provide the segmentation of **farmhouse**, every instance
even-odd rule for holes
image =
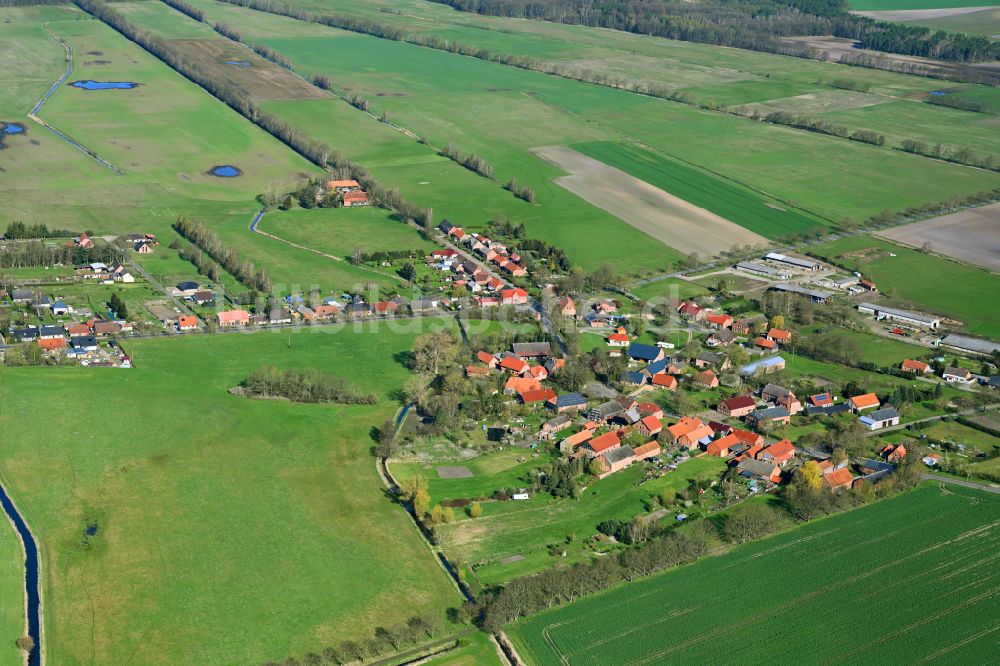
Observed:
[[[801,404],[793,392],[786,388],[769,382],[761,391],[762,400],[786,407],[790,414],[795,414],[803,410]]]
[[[907,450],[903,444],[889,444],[880,451],[881,456],[891,463],[897,463],[903,460],[907,454]]]
[[[848,399],[852,412],[859,413],[869,409],[876,409],[881,405],[880,401],[875,393],[868,393],[862,395],[854,396]]]
[[[566,454],[572,453],[574,448],[581,445],[590,440],[593,436],[593,430],[585,429],[563,439],[558,446],[561,453]]]
[[[604,422],[624,412],[625,408],[617,400],[610,400],[590,409],[587,413],[587,417],[591,420],[597,422]]]
[[[756,409],[756,404],[754,399],[750,396],[745,395],[731,398],[721,401],[717,407],[717,411],[726,416],[733,418],[739,418],[748,415]]]
[[[884,320],[895,321],[920,328],[927,328],[935,331],[940,326],[940,318],[922,313],[883,306],[871,303],[863,302],[856,307],[860,312],[873,315],[877,320]]]
[[[548,401],[557,398],[555,393],[552,389],[544,388],[543,389],[531,390],[520,393],[519,396],[523,404],[534,404]]]
[[[784,406],[776,406],[768,408],[755,410],[747,416],[747,423],[758,430],[771,425],[789,424],[790,420],[790,414]]]
[[[484,366],[470,365],[466,367],[466,376],[470,378],[487,378],[490,374],[490,368]]]
[[[757,459],[780,466],[784,466],[795,456],[796,449],[789,439],[783,439],[778,442],[764,449],[757,454]]]
[[[559,300],[559,310],[561,315],[565,317],[576,317],[577,313],[576,305],[573,299],[569,295],[564,295]]]
[[[344,207],[349,207],[366,206],[370,205],[368,194],[362,191],[357,191],[344,194],[342,198]]]
[[[526,377],[512,376],[506,381],[504,389],[504,394],[511,395],[523,393],[527,391],[539,390],[543,387],[540,382],[534,378]]]
[[[917,374],[926,374],[931,372],[931,366],[925,362],[907,359],[902,362],[901,367],[901,371]]]
[[[706,340],[706,345],[710,347],[722,346],[726,346],[734,342],[737,337],[735,333],[727,329],[720,329],[712,332]]]
[[[942,378],[947,382],[951,383],[970,384],[975,381],[971,373],[968,369],[956,367],[946,367],[942,373]]]
[[[643,460],[660,455],[661,451],[660,445],[654,440],[633,449],[636,460]]]
[[[45,351],[53,351],[66,348],[67,344],[66,338],[62,337],[58,337],[54,338],[40,339],[37,341],[40,348]]]
[[[763,349],[768,350],[773,350],[777,348],[777,343],[770,339],[763,337],[757,337],[754,341],[754,345]]]
[[[740,475],[746,478],[757,479],[777,483],[781,482],[781,471],[779,467],[772,463],[760,460],[756,460],[751,458],[743,458],[737,465],[737,470]]]
[[[667,428],[668,438],[671,442],[686,448],[693,448],[700,443],[708,443],[711,439],[713,433],[711,428],[702,422],[699,418],[693,417],[682,417],[677,423]]]
[[[765,326],[767,322],[765,315],[754,315],[754,316],[741,319],[735,322],[732,327],[733,332],[739,335],[746,335],[760,326],[761,327]]]
[[[799,255],[783,254],[775,252],[770,252],[765,255],[764,259],[776,262],[787,264],[803,270],[812,271],[819,271],[822,267],[822,263],[810,258]]]
[[[250,320],[250,316],[248,312],[244,310],[231,310],[217,313],[217,319],[219,327],[230,327],[245,326],[249,324]]]
[[[526,343],[513,343],[511,349],[514,354],[523,358],[535,358],[551,356],[551,344],[548,342],[528,342]]]
[[[530,366],[526,361],[514,355],[510,355],[503,358],[499,365],[500,368],[509,372],[515,375],[522,375],[530,370]]]
[[[697,373],[693,376],[692,381],[695,384],[702,387],[713,388],[717,388],[719,385],[719,380],[715,372],[711,370],[705,370],[705,371]]]
[[[703,351],[694,359],[693,363],[696,367],[701,369],[713,367],[717,367],[720,370],[726,370],[730,368],[731,364],[728,358],[722,354],[714,352]]]
[[[660,419],[653,415],[649,415],[642,419],[637,426],[637,430],[644,435],[648,437],[653,437],[662,431],[662,424]]]
[[[353,192],[360,190],[360,185],[356,180],[350,179],[343,180],[331,180],[327,182],[327,189],[342,194]],[[448,224],[450,229],[451,224],[446,221],[441,225]]]
[[[600,480],[610,475],[627,468],[636,460],[635,452],[631,447],[625,446],[619,446],[605,452],[600,458],[604,471],[597,476]],[[597,440],[591,440],[592,443]]]
[[[734,321],[733,316],[723,313],[721,314],[710,314],[705,317],[705,319],[709,326],[718,329],[728,329],[733,325]]]
[[[546,438],[550,437],[555,433],[563,430],[571,425],[572,425],[572,417],[566,414],[560,414],[560,415],[544,423],[541,428],[541,432]]]
[[[792,338],[792,333],[786,330],[775,328],[771,328],[766,336],[768,339],[776,342],[782,344],[789,342]]]
[[[847,467],[842,467],[831,471],[823,475],[823,479],[831,491],[837,492],[841,490],[850,489],[853,481],[853,475]]]
[[[608,346],[615,347],[628,347],[630,343],[630,338],[627,334],[621,333],[613,333],[608,335],[607,342]]]
[[[632,360],[643,361],[649,363],[661,360],[664,356],[664,350],[656,346],[634,343],[628,347],[628,355]]]
[[[612,431],[589,440],[586,445],[587,451],[587,455],[592,458],[611,450],[618,448],[620,445],[620,439],[617,431]]]
[[[651,382],[653,385],[668,390],[676,390],[678,383],[677,379],[669,374],[661,373],[662,374],[657,374],[652,377]]]
[[[188,315],[182,315],[178,317],[177,325],[178,331],[183,331],[194,330],[198,328],[198,320],[196,317]]]

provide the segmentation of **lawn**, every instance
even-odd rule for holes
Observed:
[[[392,415],[398,406],[389,396],[410,374],[394,357],[411,347],[414,334],[326,328],[305,333],[212,335],[130,342],[126,346],[137,366],[132,371],[103,371],[83,368],[1,368],[0,398],[9,408],[0,412],[0,475],[41,542],[44,564],[47,653],[53,663],[258,663],[317,650],[346,638],[369,637],[373,626],[403,621],[415,613],[440,613],[461,600],[403,511],[384,497],[371,454],[370,430]],[[249,400],[229,395],[227,390],[264,363],[286,368],[315,368],[347,378],[352,385],[381,396],[375,406],[337,406]],[[85,539],[84,527],[96,522],[98,533]]]
[[[537,494],[527,501],[483,502],[483,516],[474,520],[456,511],[459,519],[455,522],[438,528],[439,539],[450,559],[471,565],[479,582],[485,584],[495,583],[548,568],[558,561],[576,561],[590,557],[590,551],[583,542],[596,532],[597,523],[609,519],[627,520],[648,511],[648,503],[653,496],[686,487],[691,479],[717,479],[725,468],[725,462],[716,458],[696,458],[684,463],[676,470],[639,486],[644,465],[639,464],[590,485],[578,500],[566,499],[558,500],[547,495]],[[529,461],[485,478],[474,476],[468,479],[442,480],[419,468],[401,466],[400,476],[405,479],[408,473],[419,473],[428,478],[430,493],[434,499],[446,497],[471,497],[504,487],[531,485],[519,477],[546,459],[532,459],[530,453],[521,451]],[[554,559],[547,548],[554,544],[561,544],[567,552],[566,558]],[[469,462],[454,462],[465,465]]]
[[[417,250],[419,258],[440,246],[422,238],[416,229],[392,218],[389,211],[372,207],[355,208],[296,210],[270,213],[258,224],[258,228],[281,238],[337,256],[349,258],[357,251],[363,252]]]
[[[9,520],[5,516],[0,522],[0,601],[0,666],[24,666],[24,653],[15,646],[15,641],[26,633],[25,599],[25,583],[24,554],[20,540]]]
[[[965,446],[978,449],[984,452],[989,452],[993,449],[1000,448],[1000,438],[956,422],[937,421],[933,426],[919,430],[919,434],[925,434],[931,438],[965,445]]]
[[[623,663],[726,664],[760,663],[772,659],[777,645],[794,650],[798,660],[809,662],[913,663],[923,658],[938,658],[953,663],[989,662],[995,652],[995,619],[1000,610],[995,569],[986,572],[1000,538],[1000,496],[949,486],[947,493],[932,485],[867,507],[814,522],[659,575],[624,585],[518,622],[508,631],[523,659],[534,665]],[[774,631],[763,631],[747,617],[760,617]],[[778,578],[762,574],[775,569]]]
[[[639,298],[650,302],[657,301],[664,303],[674,299],[681,299],[696,298],[708,293],[708,288],[694,282],[677,278],[667,278],[646,283],[631,289],[632,293]]]
[[[459,646],[455,649],[443,655],[421,662],[427,666],[500,666],[506,662],[501,661],[496,648],[487,634],[477,631],[460,639]]]
[[[990,272],[864,235],[838,240],[811,248],[810,253],[829,260],[849,270],[862,272],[876,283],[893,303],[948,316],[963,323],[962,329],[968,334],[1000,339],[1000,308],[989,307],[989,294],[996,294],[1000,288],[1000,276]]]
[[[892,339],[845,329],[836,328],[828,334],[838,338],[856,340],[861,353],[858,360],[877,364],[883,367],[901,364],[904,359],[926,359],[935,353],[935,350],[920,346],[907,343],[901,340]]]
[[[731,182],[632,144],[604,142],[574,143],[574,149],[633,176],[697,206],[701,207],[766,237],[774,239],[810,231],[827,223],[803,212],[785,208],[777,202],[747,188],[737,186]]]

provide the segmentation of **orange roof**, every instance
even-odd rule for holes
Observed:
[[[919,372],[923,373],[928,371],[930,368],[929,364],[921,361],[907,359],[902,362],[902,370],[906,371]]]
[[[761,454],[767,453],[777,460],[788,460],[793,457],[796,449],[795,448],[791,441],[786,438],[768,447],[761,452]]]
[[[563,441],[573,446],[576,446],[590,440],[593,436],[593,431],[586,429],[567,437]]]
[[[732,429],[731,435],[737,438],[741,442],[749,445],[753,445],[764,439],[760,434],[741,429]]]
[[[249,322],[249,313],[244,310],[232,310],[230,311],[225,311],[217,313],[218,320],[220,323],[235,322]]]
[[[513,356],[508,356],[503,359],[500,364],[500,367],[519,373],[523,372],[530,367],[527,362],[520,358]]]
[[[768,333],[768,337],[772,338],[774,340],[779,340],[786,341],[791,339],[791,332],[784,330],[775,328],[771,328]]]
[[[69,327],[67,330],[69,334],[74,336],[81,335],[85,335],[89,333],[91,329],[89,325],[81,323],[79,324],[75,324]]]
[[[600,436],[589,441],[590,448],[596,453],[601,453],[619,445],[620,443],[617,432],[613,431]]]
[[[188,315],[183,315],[178,318],[178,325],[180,328],[191,327],[197,327],[198,321],[196,317]]]
[[[468,375],[476,375],[489,376],[489,368],[484,366],[469,365],[466,370]]]
[[[585,424],[584,422],[583,428],[587,429],[588,430],[594,430],[599,427],[599,424],[593,421],[588,420]]]
[[[777,344],[775,341],[767,339],[763,337],[757,337],[753,343],[758,346],[763,348],[772,349],[776,348]]]
[[[350,192],[343,195],[343,200],[345,204],[349,203],[366,202],[368,201],[368,196],[366,192],[358,191],[354,192]]]
[[[656,417],[651,415],[642,419],[640,422],[647,430],[652,431],[662,428],[662,422]]]
[[[522,392],[520,395],[521,400],[526,404],[546,401],[555,398],[556,396],[555,392],[551,389],[537,389]]]
[[[330,180],[327,184],[328,188],[347,187],[360,187],[359,183],[355,180]]]
[[[869,393],[849,398],[855,408],[879,407],[880,401],[875,393]]]
[[[476,358],[481,362],[489,364],[494,363],[496,360],[495,356],[484,351],[477,351]]]
[[[67,342],[65,338],[61,337],[55,338],[38,339],[38,344],[41,349],[50,350],[61,349],[67,347]]]
[[[733,319],[730,315],[722,313],[724,314],[711,314],[706,316],[706,321],[710,323],[717,324],[721,326],[725,326],[732,323]]]
[[[530,374],[537,379],[545,379],[548,375],[547,370],[542,366],[532,366],[529,370]]]
[[[654,440],[635,448],[634,453],[637,458],[648,455],[656,455],[660,450],[660,445]]]
[[[707,371],[700,372],[694,375],[692,379],[696,383],[707,385],[711,385],[718,380],[714,371],[710,370],[705,370]]]
[[[677,423],[668,427],[668,430],[674,438],[678,438],[705,426],[699,418],[683,417]]]
[[[833,471],[823,475],[823,478],[831,488],[839,487],[851,484],[853,479],[853,475],[847,466]]]
[[[540,390],[542,386],[538,380],[533,378],[512,377],[505,383],[505,389],[512,390],[517,393],[523,393],[527,391]]]
[[[629,342],[629,335],[615,333],[608,336],[608,342]]]
[[[677,380],[673,376],[661,373],[653,376],[652,381],[654,385],[667,387],[668,388],[675,388],[678,384]]]
[[[711,442],[706,447],[706,454],[718,456],[731,447],[741,442],[735,435],[730,434]]]

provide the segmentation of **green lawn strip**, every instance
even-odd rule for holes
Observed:
[[[881,291],[897,304],[944,315],[963,322],[963,329],[968,334],[1000,339],[1000,309],[987,306],[989,294],[996,294],[1000,288],[1000,276],[990,272],[868,236],[855,236],[812,247],[810,252],[829,259],[850,270],[861,271],[878,285]]]
[[[24,666],[24,654],[14,643],[26,633],[25,596],[25,562],[23,549],[17,533],[7,517],[0,518],[0,598],[3,602],[0,606],[0,664],[7,666]]]
[[[459,646],[455,649],[437,657],[433,657],[422,663],[428,666],[502,666],[503,663],[497,653],[496,648],[488,635],[480,631],[477,631],[459,639]]]
[[[778,624],[795,623],[799,632],[810,637],[808,653],[813,660],[837,659],[845,656],[844,634],[855,637],[847,649],[854,658],[866,660],[910,661],[940,649],[949,649],[949,658],[974,661],[990,658],[990,620],[998,610],[997,601],[981,583],[981,561],[992,553],[999,529],[995,520],[1000,497],[950,485],[946,494],[931,484],[909,493],[853,511],[813,522],[689,565],[615,588],[517,622],[509,632],[524,660],[542,666],[569,662],[612,663],[668,660],[676,664],[733,663],[765,658],[773,652],[773,636],[740,630],[749,603]],[[885,633],[879,619],[906,607],[910,630],[897,635]],[[747,573],[761,566],[761,561],[780,569],[782,584]],[[981,530],[979,538],[957,538],[971,530]],[[933,631],[918,631],[916,626],[935,626]],[[599,617],[601,630],[593,630]],[[939,625],[939,614],[948,620]]]
[[[414,334],[326,329],[300,333],[194,336],[179,340],[130,341],[124,345],[137,365],[132,371],[98,372],[81,368],[10,368],[3,370],[0,397],[10,408],[0,414],[6,445],[0,455],[0,474],[43,545],[48,658],[63,663],[122,663],[130,659],[150,664],[203,663],[258,663],[319,650],[346,638],[368,637],[375,625],[391,625],[419,612],[437,613],[460,600],[402,510],[384,498],[371,455],[370,431],[394,413],[398,405],[388,397],[410,374],[393,356],[411,348]],[[376,406],[309,405],[237,398],[227,390],[264,364],[331,372],[381,397]],[[89,425],[66,420],[86,404]],[[94,521],[97,534],[85,540],[84,527]]]
[[[680,299],[697,298],[708,293],[707,288],[694,282],[677,278],[668,278],[651,282],[632,288],[631,292],[640,298],[650,302],[656,299]]]
[[[257,228],[282,238],[336,256],[349,258],[357,251],[368,253],[383,251],[417,250],[425,254],[441,246],[428,240],[423,239],[415,229],[393,218],[388,210],[371,207],[358,208],[320,209],[305,210],[299,209],[286,212],[274,211],[264,217]]]
[[[124,15],[130,22],[138,23],[151,22],[157,26],[157,32],[163,35],[164,39],[211,39],[218,36],[209,24],[192,20],[183,14],[162,2],[145,0],[136,2],[116,2],[114,9]]]

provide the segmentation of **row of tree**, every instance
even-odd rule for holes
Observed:
[[[492,166],[481,156],[475,153],[463,154],[450,143],[440,150],[440,154],[450,159],[464,167],[486,178],[492,178],[494,171]]]
[[[271,290],[272,282],[264,269],[260,269],[251,261],[242,259],[237,251],[224,244],[217,234],[198,220],[181,216],[173,226],[180,235],[190,241],[217,262],[227,271],[252,290],[267,292]]]
[[[353,388],[342,378],[313,369],[303,370],[282,370],[272,366],[265,366],[251,373],[240,385],[242,395],[257,398],[283,398],[296,402],[310,403],[329,402],[344,404],[376,404],[377,396],[370,393],[361,393]]]
[[[96,262],[110,263],[120,259],[122,255],[122,249],[104,242],[96,242],[92,248],[61,245],[47,245],[39,240],[9,245],[0,251],[0,268],[12,269],[61,265],[75,265]]]
[[[959,148],[938,144],[929,144],[921,140],[905,139],[900,144],[900,148],[906,152],[965,165],[996,171],[1000,171],[1000,155],[986,156],[978,155],[968,148]]]
[[[197,247],[193,245],[181,248],[178,239],[177,243],[180,257],[194,265],[198,273],[207,277],[214,282],[220,282],[223,276],[223,272],[220,266]]]
[[[8,224],[4,234],[4,238],[9,239],[32,239],[76,237],[78,233],[65,229],[49,229],[46,224],[37,223],[29,225],[22,221],[15,220]]]
[[[163,0],[164,3],[182,13],[199,22],[205,22],[205,14],[202,10],[191,5],[183,0]]]

